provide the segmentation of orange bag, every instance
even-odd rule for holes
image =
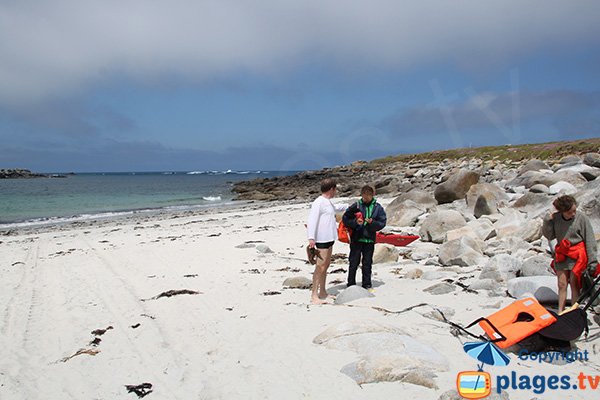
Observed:
[[[344,221],[340,221],[337,231],[338,235],[338,240],[341,242],[346,243],[350,243],[350,239],[352,234],[352,230],[346,226],[343,222]]]
[[[338,239],[340,242],[347,243],[349,244],[351,240],[352,230],[352,229],[346,226],[343,222],[344,221],[340,221],[338,227],[337,231],[338,235]],[[354,216],[358,219],[362,219],[363,217],[361,212],[357,212]]]

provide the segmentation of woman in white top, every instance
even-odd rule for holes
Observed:
[[[311,300],[312,304],[324,304],[327,297],[326,284],[326,278],[327,270],[331,262],[332,248],[337,236],[336,212],[344,212],[348,205],[336,205],[330,200],[335,196],[337,184],[335,180],[331,179],[326,179],[321,182],[321,195],[312,204],[307,226],[309,247],[314,248],[316,247],[320,255],[317,260],[313,277]]]

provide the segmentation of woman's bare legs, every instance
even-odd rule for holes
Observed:
[[[570,279],[571,295],[572,293],[571,300],[571,305],[574,305],[577,301],[579,297],[580,293],[580,289],[579,284],[577,277],[574,273],[570,272]]]
[[[556,271],[558,284],[558,312],[561,313],[565,308],[567,293],[567,287],[568,287],[570,271],[566,270],[562,271]]]

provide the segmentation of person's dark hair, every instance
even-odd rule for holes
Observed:
[[[321,193],[325,193],[332,189],[333,188],[337,187],[337,181],[331,178],[328,178],[321,181]]]
[[[577,203],[574,197],[569,195],[563,195],[554,200],[553,204],[556,209],[560,212],[566,212],[570,210],[573,206],[573,205],[577,205]]]
[[[366,185],[361,188],[361,195],[365,194],[369,194],[372,196],[376,195],[375,194],[375,190],[372,186],[368,185]]]

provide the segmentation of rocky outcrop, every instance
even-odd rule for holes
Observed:
[[[25,169],[0,169],[0,179],[21,179],[34,178],[38,178],[45,177],[43,178],[54,177],[65,177],[63,176],[54,176],[43,174],[33,173],[29,170]]]

